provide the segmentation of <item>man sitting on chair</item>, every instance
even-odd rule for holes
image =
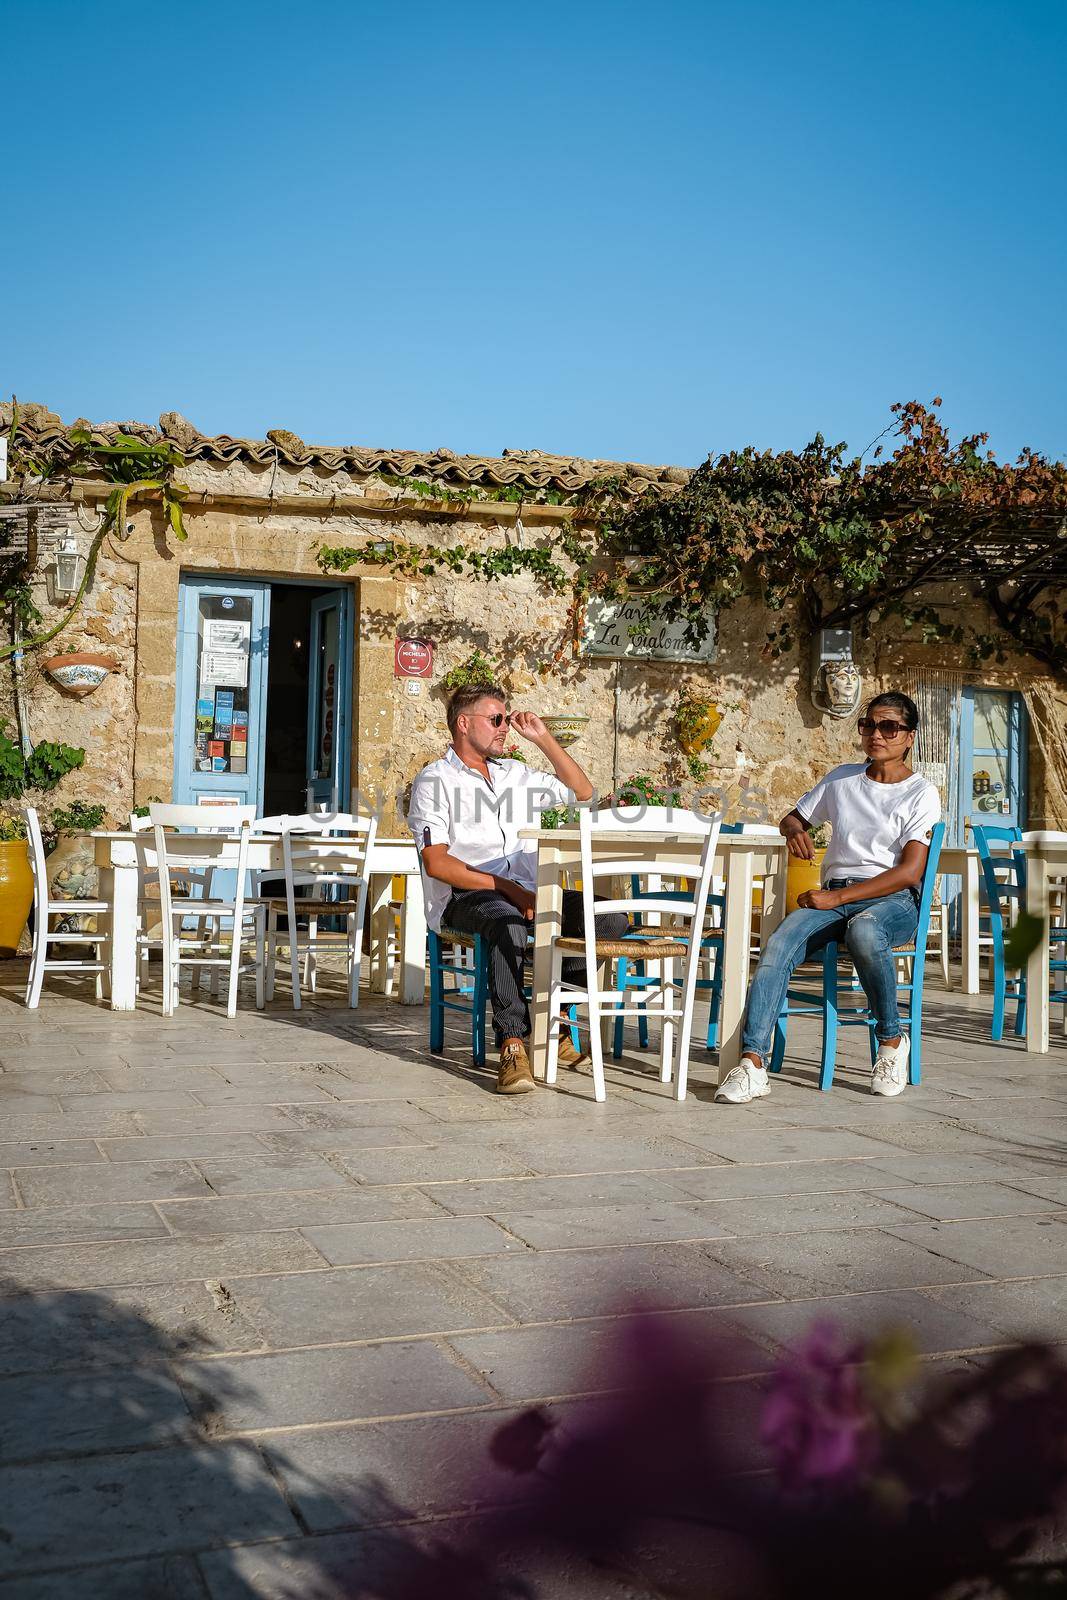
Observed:
[[[530,1034],[529,1010],[524,991],[523,964],[534,913],[537,858],[536,841],[519,839],[519,829],[538,825],[540,811],[591,799],[591,781],[533,712],[508,713],[504,693],[492,684],[463,687],[452,695],[446,711],[451,743],[444,757],[423,768],[412,785],[408,822],[423,860],[429,926],[481,934],[489,946],[488,985],[500,1061],[497,1088],[500,1093],[522,1093],[535,1087],[525,1042]],[[502,757],[509,729],[538,748],[552,766],[552,775]],[[576,936],[583,932],[580,893],[564,892],[563,933]],[[600,937],[620,937],[627,918],[611,913],[597,922]],[[582,1059],[565,1034],[560,1043],[560,1062],[575,1067]],[[575,982],[584,981],[584,963],[567,963],[567,976]]]

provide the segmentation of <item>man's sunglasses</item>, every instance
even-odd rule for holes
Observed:
[[[489,722],[493,727],[498,728],[502,725],[510,726],[512,715],[511,713],[499,713],[493,714],[477,713],[473,715],[482,717]]]
[[[873,734],[876,730],[884,739],[891,739],[909,731],[901,722],[887,720],[874,720],[867,718],[859,718],[857,725],[860,735],[866,735]]]

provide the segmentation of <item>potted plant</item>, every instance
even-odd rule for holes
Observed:
[[[502,671],[499,664],[476,649],[467,659],[444,675],[441,680],[442,687],[450,693],[458,688],[481,684],[496,684],[500,682]]]
[[[810,830],[815,856],[809,861],[789,854],[787,862],[786,909],[787,914],[798,908],[797,904],[800,894],[820,887],[822,866],[830,836],[828,824],[817,824]]]
[[[698,756],[710,744],[722,722],[722,712],[712,700],[695,692],[690,686],[682,690],[676,712],[675,721],[679,742],[686,755],[690,757]]]
[[[47,868],[50,894],[57,899],[79,900],[95,898],[98,890],[98,878],[93,841],[89,836],[91,830],[103,825],[105,813],[104,806],[75,801],[68,806],[53,809],[45,831],[45,841],[48,858]],[[66,931],[87,931],[83,926],[87,919],[73,911],[62,925]]]
[[[33,898],[33,881],[26,840],[26,825],[21,817],[0,816],[0,958],[9,959],[17,953],[19,942],[27,921]]]
[[[647,774],[636,774],[629,777],[620,784],[615,796],[615,803],[621,806],[640,806],[661,808],[681,806],[681,794],[680,790],[658,782]]]

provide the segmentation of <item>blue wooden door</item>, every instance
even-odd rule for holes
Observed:
[[[270,585],[229,578],[191,576],[182,578],[179,605],[174,783],[174,801],[195,804],[214,796],[262,808]]]
[[[343,811],[349,810],[350,778],[350,725],[352,646],[352,619],[351,590],[340,588],[314,600],[311,609],[307,735],[307,768],[309,799],[313,806]]]
[[[961,693],[959,730],[956,834],[959,844],[971,842],[967,829],[971,823],[1025,827],[1027,819],[1026,764],[1026,715],[1023,697],[1014,692],[968,687]]]

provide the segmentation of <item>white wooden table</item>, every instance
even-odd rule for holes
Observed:
[[[371,988],[384,992],[389,944],[386,928],[393,876],[404,876],[407,885],[401,914],[400,951],[401,975],[399,999],[405,1005],[423,1004],[425,996],[426,923],[418,855],[413,840],[377,839],[370,857],[368,900],[372,931]],[[110,913],[104,920],[111,939],[111,1007],[118,1011],[132,1011],[136,1008],[137,928],[139,879],[136,841],[145,842],[145,836],[126,831],[97,831],[92,834],[99,877],[98,897],[110,904]],[[204,855],[205,865],[216,859],[221,864],[234,852],[238,836],[216,833],[182,835],[182,852],[193,850]],[[284,869],[281,837],[252,835],[247,862],[251,870],[282,874]]]
[[[1049,879],[1067,876],[1067,839],[1061,838],[1032,838],[1013,848],[1023,850],[1027,858],[1026,911],[1047,924],[1049,920]],[[1048,1053],[1050,1046],[1050,952],[1048,939],[1043,937],[1027,962],[1027,1022],[1026,1045],[1029,1053]],[[1057,954],[1067,949],[1066,943],[1057,946]]]
[[[740,1060],[741,1030],[749,979],[754,879],[762,879],[761,938],[765,939],[784,915],[787,851],[784,839],[739,835],[719,835],[714,876],[725,880],[726,904],[723,947],[723,979],[719,1039],[719,1079]],[[538,841],[532,1012],[532,1047],[535,1076],[544,1077],[549,1027],[548,1001],[553,943],[561,930],[564,873],[580,871],[579,829],[565,828],[552,830],[524,829],[519,836]],[[702,836],[626,829],[593,835],[593,850],[601,860],[646,860],[652,870],[658,861],[692,860],[696,869],[704,841]]]

